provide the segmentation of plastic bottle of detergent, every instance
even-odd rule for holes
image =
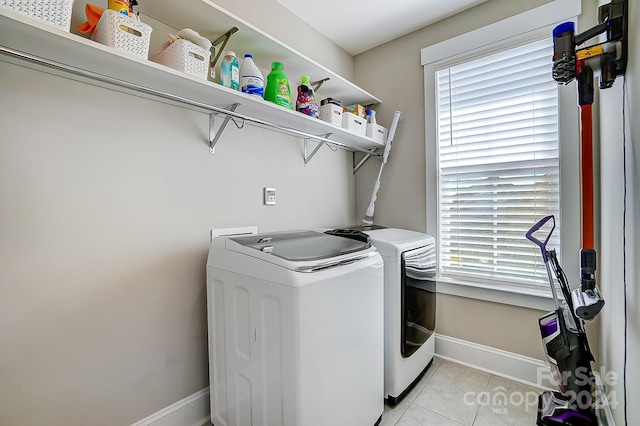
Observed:
[[[242,64],[240,67],[240,88],[243,93],[263,97],[264,95],[264,77],[254,62],[252,54],[245,54]]]
[[[231,88],[235,90],[239,90],[240,84],[240,75],[238,63],[237,59],[233,51],[225,51],[224,54],[223,60],[221,64],[221,72],[220,81],[221,85]]]
[[[282,62],[272,62],[272,70],[267,77],[267,84],[265,90],[264,99],[275,103],[278,105],[294,110],[294,105],[292,101],[287,77],[284,72],[284,68]]]
[[[301,83],[298,87],[298,94],[296,102],[296,110],[312,117],[318,118],[319,114],[317,98],[313,89],[310,83],[310,76],[301,76]]]

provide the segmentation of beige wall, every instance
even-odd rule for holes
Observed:
[[[205,262],[212,228],[258,225],[260,232],[346,225],[354,221],[354,183],[350,153],[322,148],[305,168],[301,140],[249,126],[239,131],[230,123],[211,156],[208,145],[208,115],[112,91],[0,62],[0,248],[0,425],[127,425],[139,420],[208,386]],[[262,206],[262,187],[277,187],[277,206]]]
[[[438,294],[437,307],[437,322],[436,329],[438,333],[512,352],[526,355],[538,359],[543,359],[544,354],[540,340],[537,321],[541,314],[539,310],[522,308],[504,304],[489,302],[481,302],[473,299],[443,294]]]
[[[528,2],[516,2],[508,0],[491,0],[464,12],[363,53],[355,57],[356,83],[366,90],[373,91],[384,100],[377,112],[378,121],[387,126],[395,108],[402,112],[402,120],[398,127],[389,161],[385,167],[380,195],[376,203],[375,220],[376,224],[410,229],[422,232],[426,231],[424,103],[424,77],[420,59],[420,50],[425,47],[504,19],[547,2],[543,0]],[[544,357],[536,323],[541,311],[454,296],[440,295],[437,303],[438,315],[437,331],[443,334],[540,359]],[[369,160],[356,175],[356,217],[361,217],[367,207],[380,162]]]

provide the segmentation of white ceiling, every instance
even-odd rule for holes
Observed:
[[[486,1],[486,0],[324,0],[320,2],[305,0],[275,0],[291,11],[352,55],[356,55],[377,46]]]

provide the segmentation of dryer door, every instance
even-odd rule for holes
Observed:
[[[410,356],[422,346],[433,333],[435,329],[436,299],[436,284],[435,280],[436,268],[436,258],[434,244],[402,253],[401,264],[401,355],[406,358]]]

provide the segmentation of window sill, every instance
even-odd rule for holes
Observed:
[[[549,291],[540,290],[520,287],[516,286],[511,287],[501,284],[494,286],[487,284],[476,283],[448,277],[440,277],[437,281],[437,293],[445,294],[510,305],[546,311],[555,310],[555,304]]]

